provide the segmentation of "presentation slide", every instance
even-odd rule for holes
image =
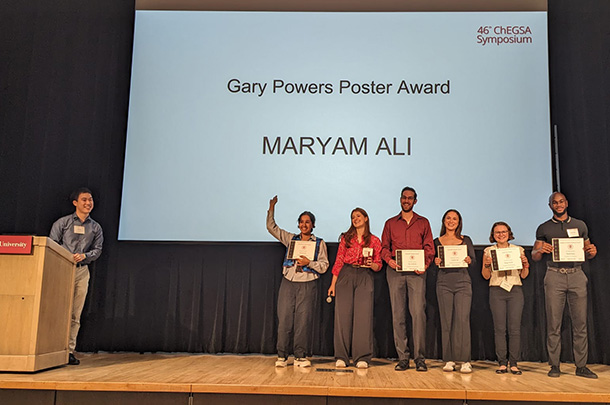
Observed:
[[[552,185],[546,12],[249,12],[137,10],[119,240],[248,242],[273,241],[264,224],[270,199],[277,194],[276,221],[283,228],[297,233],[297,217],[305,209],[316,214],[315,234],[332,243],[350,226],[350,210],[360,206],[369,213],[372,232],[380,237],[385,220],[400,213],[400,191],[405,186],[415,187],[419,196],[414,210],[430,220],[435,238],[439,234],[443,212],[453,207],[463,214],[463,233],[471,236],[476,244],[488,245],[491,225],[498,220],[510,223],[518,244],[533,245],[537,225],[552,216],[547,204]]]

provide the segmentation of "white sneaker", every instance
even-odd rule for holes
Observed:
[[[461,373],[470,373],[472,372],[472,368],[470,363],[468,362],[466,362],[462,364],[460,370]]]
[[[346,368],[347,366],[344,360],[340,359],[339,358],[336,362],[335,367],[338,368]]]
[[[368,363],[365,361],[358,361],[356,365],[357,368],[360,369],[367,369],[368,367]]]
[[[451,361],[448,361],[443,368],[443,371],[450,372],[454,371],[455,369],[455,362]]]
[[[294,366],[299,367],[309,367],[311,366],[311,362],[306,358],[295,358],[294,362]]]
[[[275,363],[275,367],[286,367],[288,363],[287,360],[287,358],[279,357],[278,357]]]

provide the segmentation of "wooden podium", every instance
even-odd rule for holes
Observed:
[[[68,344],[73,296],[75,267],[71,253],[47,237],[33,237],[31,255],[0,254],[0,371],[31,372],[56,366],[67,364],[69,355]]]

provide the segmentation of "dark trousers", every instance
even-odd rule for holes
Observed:
[[[425,360],[426,315],[425,310],[426,303],[425,299],[426,289],[426,273],[422,274],[418,274],[411,272],[398,272],[388,267],[386,273],[389,289],[392,313],[394,341],[399,360],[409,360],[408,339],[406,325],[406,300],[408,296],[409,311],[412,319],[412,325],[414,349],[414,360]]]
[[[296,358],[305,358],[311,351],[311,344],[313,313],[317,291],[318,284],[317,280],[306,282],[292,282],[282,277],[278,298],[277,311],[279,320],[278,325],[278,336],[277,345],[278,357],[282,357],[286,358],[293,353]],[[293,347],[290,346],[293,341]]]
[[[567,300],[572,326],[574,362],[577,367],[585,367],[588,356],[587,323],[587,278],[582,269],[570,274],[563,274],[547,270],[544,281],[545,291],[545,302],[547,322],[547,347],[549,358],[549,364],[553,366],[559,366],[561,349],[561,330],[564,308]]]
[[[374,282],[371,270],[364,268],[357,268],[346,264],[339,274],[336,284],[335,319],[334,342],[335,358],[343,360],[349,365],[350,351],[355,364],[361,360],[370,363],[373,353],[373,318]]]
[[[443,360],[446,362],[453,361],[469,362],[471,359],[471,344],[470,315],[472,296],[472,291],[471,280],[467,269],[444,270],[439,268],[436,288],[438,301],[441,327]]]
[[[500,365],[508,365],[509,361],[511,366],[516,366],[520,356],[521,321],[524,304],[524,299],[522,287],[514,285],[509,292],[498,286],[490,286],[489,301],[493,319],[494,326],[495,346],[497,359]],[[507,324],[508,326],[508,361],[507,358]]]

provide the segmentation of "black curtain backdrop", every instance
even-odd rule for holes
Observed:
[[[92,267],[92,277],[77,347],[82,351],[149,351],[226,353],[274,353],[276,340],[276,301],[284,249],[279,243],[195,244],[117,242],[126,126],[134,16],[134,1],[108,0],[101,2],[25,0],[0,1],[0,233],[47,235],[54,220],[73,210],[68,193],[82,184],[93,189],[96,205],[92,216],[102,224],[106,239],[102,256]],[[610,364],[610,299],[607,292],[610,287],[610,218],[607,214],[610,184],[609,142],[610,86],[610,1],[549,0],[550,85],[552,123],[558,126],[561,188],[569,198],[571,214],[588,222],[591,240],[598,246],[599,254],[586,268],[590,280],[589,333],[590,362]],[[524,360],[546,361],[543,278],[545,270],[535,266],[524,284],[525,298],[522,347]],[[478,267],[471,269],[473,300],[471,319],[473,359],[495,359],[487,283],[481,278]],[[385,268],[375,278],[375,348],[378,357],[395,357]],[[315,325],[313,354],[332,355],[333,306],[322,299],[331,279],[330,272],[322,277]],[[441,357],[440,334],[435,289],[436,271],[428,272],[428,358]],[[265,212],[244,212],[244,226],[264,227]],[[562,360],[572,360],[570,323],[564,323]],[[398,212],[398,190],[378,190],[376,194],[396,199]],[[523,195],[523,209],[548,202],[532,201]],[[177,210],[189,192],[175,196]],[[336,254],[336,244],[329,244],[331,262]],[[510,166],[519,162],[506,162],[506,173],[510,175]],[[296,229],[296,224],[279,224],[287,229]],[[489,207],[493,210],[493,197],[488,195]],[[441,218],[429,218],[434,226]],[[477,257],[480,264],[482,249],[478,248]]]

